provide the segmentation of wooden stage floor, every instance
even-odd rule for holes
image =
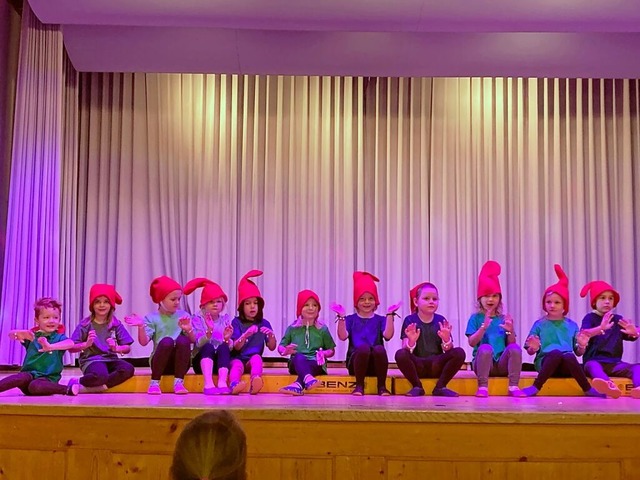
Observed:
[[[202,394],[149,396],[137,393],[81,395],[77,397],[26,397],[15,390],[0,395],[0,479],[166,479],[174,442],[186,421],[211,408],[225,408],[234,411],[248,434],[249,479],[499,479],[538,479],[552,475],[565,479],[640,479],[640,401],[623,397],[617,400],[576,397],[542,397],[519,399],[501,396],[479,399],[472,397],[446,398],[426,396],[421,398],[336,395],[329,394],[294,397],[275,394],[206,397]],[[48,473],[42,476],[43,465]]]

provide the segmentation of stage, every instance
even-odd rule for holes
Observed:
[[[166,479],[173,445],[184,424],[200,413],[213,408],[228,408],[235,413],[248,434],[249,478],[254,479],[536,479],[553,476],[559,479],[630,479],[639,477],[640,401],[625,397],[615,400],[578,397],[541,397],[520,399],[498,396],[482,399],[466,396],[455,398],[391,396],[387,397],[332,394],[291,397],[276,393],[207,397],[201,394],[150,396],[138,393],[87,394],[76,397],[26,397],[15,391],[0,394],[0,478],[15,480],[40,478],[73,480],[100,479]]]

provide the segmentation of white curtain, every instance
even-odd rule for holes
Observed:
[[[234,311],[236,281],[251,267],[266,272],[258,281],[266,302],[266,316],[280,334],[293,319],[296,292],[306,287],[318,291],[323,304],[322,315],[335,333],[329,302],[336,300],[352,310],[352,271],[363,269],[380,276],[381,310],[402,298],[408,314],[408,289],[421,280],[432,280],[440,289],[440,311],[454,323],[456,343],[466,346],[463,331],[474,308],[477,274],[483,262],[493,258],[503,265],[501,280],[508,311],[514,315],[521,340],[541,313],[541,293],[555,280],[552,263],[561,263],[571,279],[571,317],[579,323],[589,306],[577,293],[585,282],[598,278],[611,282],[623,295],[618,311],[631,319],[640,319],[636,301],[640,207],[632,194],[640,181],[638,170],[640,137],[638,80],[332,78],[263,76],[115,74],[81,74],[79,92],[78,153],[67,152],[62,201],[77,197],[77,211],[62,219],[63,241],[75,246],[62,268],[75,281],[66,284],[73,323],[86,314],[88,289],[95,282],[114,282],[126,301],[117,313],[145,312],[154,308],[148,296],[149,281],[164,273],[183,283],[196,276],[206,276],[220,283],[230,296],[229,310]],[[400,342],[398,329],[388,348],[391,359]],[[347,347],[339,341],[337,359],[343,358]],[[193,311],[200,293],[187,299]],[[136,346],[132,355],[145,356],[146,350]],[[638,358],[632,345],[625,356]]]

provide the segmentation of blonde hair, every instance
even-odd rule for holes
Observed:
[[[197,417],[187,424],[176,442],[170,473],[170,480],[246,480],[246,435],[233,415],[225,410],[216,410],[204,414]]]

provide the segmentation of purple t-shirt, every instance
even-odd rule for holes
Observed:
[[[94,330],[96,333],[96,337],[92,346],[80,353],[79,360],[80,369],[84,372],[91,363],[98,362],[108,362],[118,360],[118,355],[109,349],[106,339],[113,338],[118,345],[130,345],[135,342],[125,327],[117,318],[113,317],[110,323],[100,324],[91,321],[91,317],[86,317],[77,326],[71,337],[76,344],[87,341],[89,331]]]
[[[348,335],[349,344],[346,359],[347,365],[349,365],[351,357],[357,348],[363,345],[371,347],[378,345],[383,345],[383,334],[386,322],[386,317],[376,314],[370,318],[362,318],[357,313],[346,316],[345,325]]]

